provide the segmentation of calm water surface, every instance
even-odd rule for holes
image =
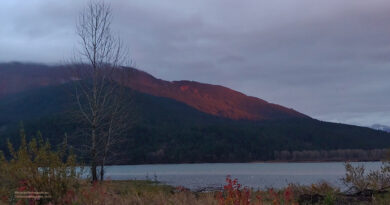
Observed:
[[[324,180],[340,188],[344,187],[340,180],[345,174],[344,162],[322,162],[320,163],[216,163],[194,164],[170,164],[148,165],[136,165],[108,166],[106,170],[106,177],[113,180],[136,179],[144,179],[157,180],[170,185],[187,187],[193,190],[212,189],[221,188],[225,183],[225,179],[228,174],[237,179],[242,185],[257,189],[258,188],[280,188],[292,183],[298,183],[304,185],[320,182]],[[356,162],[352,165],[364,164],[369,170],[380,169],[381,163],[379,162]]]

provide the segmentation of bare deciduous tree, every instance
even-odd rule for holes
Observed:
[[[120,66],[128,62],[127,57],[127,52],[123,48],[121,40],[117,37],[113,36],[111,29],[112,12],[109,5],[103,2],[91,2],[80,14],[77,25],[77,33],[80,38],[79,43],[80,47],[73,60],[74,62],[71,70],[74,78],[75,90],[75,97],[78,109],[77,111],[82,129],[82,135],[87,137],[85,146],[91,169],[92,180],[95,181],[104,179],[104,167],[109,156],[112,146],[119,140],[127,126],[127,114],[125,89],[122,85],[127,79],[129,73],[127,68]],[[98,168],[100,165],[100,176],[98,176]]]

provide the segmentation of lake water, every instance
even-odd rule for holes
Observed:
[[[106,169],[106,178],[113,180],[138,179],[144,179],[157,180],[169,185],[178,186],[183,186],[192,190],[213,189],[217,189],[223,187],[227,175],[231,175],[232,178],[237,178],[240,184],[256,189],[261,188],[279,188],[284,187],[290,183],[297,183],[303,185],[308,185],[322,181],[326,181],[341,188],[344,187],[340,179],[345,175],[344,163],[340,162],[322,162],[320,163],[215,163],[193,164],[168,164],[146,165],[136,165],[108,166]],[[368,170],[380,169],[381,162],[354,162],[353,165],[364,164]]]

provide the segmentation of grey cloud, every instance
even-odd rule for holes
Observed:
[[[308,0],[242,1],[231,0],[167,1],[148,1],[138,0],[130,1],[112,0],[111,2],[114,13],[114,28],[129,47],[131,56],[140,68],[160,78],[171,80],[196,80],[207,83],[220,84],[266,100],[284,105],[321,119],[359,124],[389,123],[390,97],[390,83],[388,79],[390,75],[390,6],[386,0],[357,0],[353,1],[341,0],[317,1]],[[0,1],[0,24],[4,26],[0,31],[0,61],[14,61],[57,62],[69,57],[77,41],[74,30],[77,14],[88,1],[72,0],[68,1],[38,0],[27,1],[17,0]]]
[[[221,57],[223,58],[218,59],[218,62],[221,63],[225,64],[234,63],[241,63],[245,62],[245,58],[243,56],[235,55],[228,55],[226,56]]]

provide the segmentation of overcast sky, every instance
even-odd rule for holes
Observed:
[[[371,125],[375,123],[390,125],[390,2],[386,0],[328,0],[324,1],[302,0],[170,0],[111,0],[111,5],[114,13],[113,30],[119,34],[130,50],[131,57],[139,68],[159,78],[167,80],[193,80],[207,83],[223,85],[252,96],[292,108],[316,118],[323,120],[362,125]],[[70,57],[78,41],[75,31],[75,24],[78,14],[88,2],[83,0],[0,0],[0,62],[21,61],[51,63],[62,62]]]

